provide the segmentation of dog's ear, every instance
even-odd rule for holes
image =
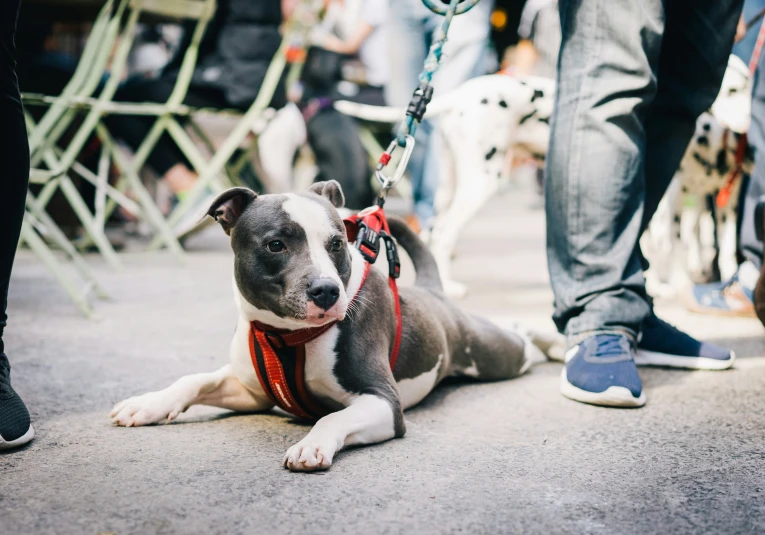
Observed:
[[[309,191],[326,198],[337,208],[342,208],[345,203],[344,195],[340,184],[334,180],[317,182],[309,188]]]
[[[215,219],[221,226],[228,236],[232,228],[235,226],[238,219],[250,203],[257,198],[257,193],[247,188],[237,187],[227,190],[218,196],[213,202],[206,214]]]

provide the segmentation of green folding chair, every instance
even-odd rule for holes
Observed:
[[[323,8],[323,0],[302,0],[286,23],[284,38],[268,68],[257,97],[245,113],[235,112],[240,118],[223,142],[216,148],[211,158],[205,159],[199,149],[177,121],[168,121],[168,130],[177,144],[195,168],[199,177],[195,185],[175,208],[166,221],[172,227],[176,227],[190,209],[196,205],[205,191],[212,190],[216,191],[237,182],[237,172],[246,162],[252,151],[257,151],[257,131],[254,127],[264,115],[287,65],[287,52],[294,48],[306,46],[309,33]],[[192,112],[225,113],[230,115],[231,110],[195,110],[187,109],[187,118],[190,125],[196,133],[206,139],[202,128],[194,119]],[[287,77],[296,80],[299,76],[302,63],[298,58],[292,65]],[[249,138],[249,143],[233,162],[231,160],[237,150],[241,148]],[[161,242],[156,237],[149,248],[161,246]],[[213,145],[207,140],[208,147]]]
[[[33,216],[29,208],[34,202],[32,195],[28,194],[26,203],[28,208],[24,215],[20,237],[19,246],[25,243],[43,262],[82,313],[87,317],[92,317],[93,311],[90,301],[91,294],[100,299],[107,299],[108,295],[98,282],[91,269],[73,245],[46,212],[40,212]],[[73,266],[84,283],[79,285],[67,274],[65,269],[49,246],[47,240],[63,251],[70,259]]]
[[[30,114],[26,114],[29,137],[31,163],[30,182],[42,186],[41,192],[28,203],[30,212],[40,219],[54,193],[60,190],[79,219],[85,231],[111,266],[119,269],[120,263],[101,226],[97,224],[71,179],[66,173],[67,169],[58,158],[56,144],[73,125],[76,119],[76,103],[92,96],[99,86],[112,47],[117,36],[121,17],[127,2],[123,0],[118,6],[113,0],[107,0],[97,16],[75,71],[60,95],[55,97],[25,93],[23,99],[26,106],[43,106],[47,108],[37,124]]]

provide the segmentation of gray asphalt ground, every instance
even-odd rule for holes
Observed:
[[[123,273],[111,273],[98,257],[89,258],[114,299],[97,305],[99,320],[83,320],[35,257],[21,251],[12,283],[6,344],[13,367],[14,385],[29,405],[38,435],[30,446],[0,457],[0,534],[289,533],[626,533],[765,533],[765,332],[756,320],[710,318],[686,314],[678,304],[659,303],[658,314],[696,335],[732,345],[739,356],[735,370],[725,372],[641,371],[649,403],[640,410],[614,410],[581,405],[559,395],[560,363],[541,364],[521,379],[493,384],[464,383],[444,385],[408,414],[406,438],[339,453],[330,471],[311,475],[290,473],[279,465],[285,451],[309,430],[277,414],[240,416],[213,409],[194,408],[170,425],[128,429],[113,427],[107,415],[115,401],[166,386],[183,374],[214,370],[225,363],[236,314],[231,295],[231,255],[223,233],[214,228],[191,241],[188,266],[181,266],[166,253],[125,253]],[[471,287],[463,307],[503,323],[516,319],[549,329],[552,298],[545,265],[543,216],[531,194],[515,191],[495,199],[461,237],[454,275]]]

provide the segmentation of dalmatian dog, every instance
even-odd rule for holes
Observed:
[[[440,170],[441,179],[437,196],[437,215],[427,239],[430,248],[436,259],[447,295],[454,298],[464,296],[467,287],[451,278],[451,259],[461,231],[492,196],[496,194],[507,177],[507,161],[515,154],[523,154],[543,163],[549,138],[549,122],[552,112],[554,96],[554,81],[546,78],[497,74],[473,78],[448,94],[434,98],[428,107],[426,118],[438,117],[436,133],[444,142],[446,159]],[[340,111],[363,120],[394,123],[404,117],[404,109],[369,106],[339,100],[334,106]]]
[[[737,151],[741,135],[747,131],[750,119],[751,91],[748,68],[737,56],[731,56],[718,97],[709,111],[701,115],[697,121],[695,132],[678,170],[641,243],[644,251],[654,267],[646,272],[646,282],[650,293],[655,296],[673,297],[686,290],[695,282],[706,282],[713,279],[729,279],[737,269],[736,252],[736,227],[738,198],[742,175],[750,172],[753,164],[751,154],[748,149],[742,153],[743,159],[737,163]],[[722,188],[727,188],[728,199],[724,206],[711,207]],[[739,164],[741,169],[736,180],[728,184],[731,173]]]

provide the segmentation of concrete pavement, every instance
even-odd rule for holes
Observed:
[[[214,228],[190,242],[189,264],[182,268],[167,253],[124,253],[126,271],[112,274],[97,256],[90,259],[114,300],[97,304],[100,320],[83,320],[33,255],[20,253],[11,288],[6,345],[13,368],[13,383],[31,409],[38,438],[22,450],[0,456],[0,534],[162,533],[598,533],[765,533],[765,332],[756,320],[709,318],[687,314],[674,303],[658,304],[659,315],[696,335],[732,344],[739,357],[735,370],[724,372],[641,371],[649,403],[640,410],[612,410],[583,405],[564,399],[558,392],[559,363],[542,364],[518,380],[489,384],[462,383],[443,386],[407,415],[407,437],[380,445],[341,452],[329,472],[309,475],[290,473],[279,466],[284,452],[309,430],[278,415],[238,416],[214,409],[194,408],[170,425],[131,429],[113,428],[107,416],[112,404],[128,396],[164,387],[183,374],[213,370],[225,364],[236,313],[231,296],[231,255],[223,233]],[[463,306],[503,324],[514,319],[550,329],[551,298],[545,265],[543,212],[532,208],[532,195],[514,190],[492,202],[462,236],[453,272],[472,289]]]

